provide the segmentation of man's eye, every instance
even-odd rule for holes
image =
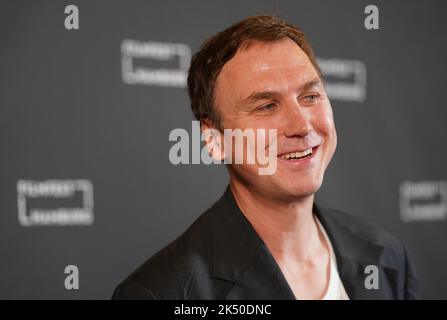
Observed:
[[[270,104],[265,105],[258,108],[259,111],[270,111],[274,109],[275,108],[275,104],[274,103],[270,103]]]
[[[315,104],[317,102],[320,97],[318,94],[311,94],[304,96],[302,99],[304,103],[309,105],[310,104]]]

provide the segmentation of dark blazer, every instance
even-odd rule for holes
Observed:
[[[229,186],[223,196],[209,209],[200,216],[181,236],[150,258],[115,289],[112,299],[295,299],[294,295],[273,257],[267,247],[237,206]],[[418,295],[416,276],[406,250],[401,242],[378,227],[361,221],[355,216],[335,210],[322,209],[314,203],[313,210],[323,225],[331,241],[336,257],[339,274],[350,299],[417,299]],[[379,271],[379,289],[366,289],[364,283],[367,276],[364,268],[368,265],[376,265]]]

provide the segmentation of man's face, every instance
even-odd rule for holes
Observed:
[[[235,183],[240,183],[262,195],[284,200],[290,200],[312,194],[320,188],[325,171],[336,149],[337,139],[331,106],[319,76],[306,54],[298,45],[288,38],[284,38],[275,42],[254,42],[247,48],[239,50],[234,57],[225,64],[216,81],[214,96],[215,106],[221,117],[224,128],[237,129],[277,129],[277,171],[272,175],[259,175],[258,164],[230,164],[230,173]],[[303,151],[313,147],[311,156],[305,159],[285,159],[289,154]]]

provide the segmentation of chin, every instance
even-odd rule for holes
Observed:
[[[315,181],[311,181],[304,183],[299,183],[286,186],[282,186],[281,189],[286,190],[288,191],[286,191],[290,196],[298,198],[311,195],[315,193],[320,189],[321,185],[322,184],[320,180],[313,180]]]

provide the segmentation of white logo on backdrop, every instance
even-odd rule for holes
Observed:
[[[122,40],[121,49],[122,77],[124,82],[128,84],[135,84],[154,85],[170,87],[178,87],[182,88],[186,87],[187,79],[187,75],[191,57],[191,50],[188,45],[179,43],[145,42],[129,39]],[[167,68],[166,64],[175,65]],[[144,64],[151,64],[152,66],[144,66]]]
[[[47,180],[43,181],[23,180],[18,180],[17,185],[18,217],[19,223],[23,226],[42,226],[57,225],[61,226],[72,225],[91,225],[94,219],[93,212],[93,184],[88,180]],[[76,199],[81,195],[82,202],[80,206],[74,206],[72,202],[80,202]],[[68,205],[60,206],[63,201]]]
[[[333,100],[359,102],[365,101],[367,89],[366,87],[367,81],[367,69],[364,62],[357,60],[350,60],[331,58],[332,59],[316,58],[325,79],[325,87],[329,98]]]
[[[447,219],[447,181],[420,181],[418,182],[404,181],[401,185],[399,190],[400,194],[400,214],[402,221],[406,222],[419,221],[439,221]]]

